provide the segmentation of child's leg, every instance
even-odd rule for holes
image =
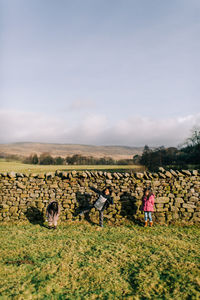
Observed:
[[[85,213],[90,212],[90,210],[95,206],[92,205],[90,206],[89,206],[85,209],[81,211],[80,215],[84,215]]]
[[[54,220],[54,227],[57,227],[57,220]]]
[[[150,224],[149,224],[151,228],[153,226],[152,215],[151,211],[150,213],[149,211],[149,219],[150,223],[149,221]]]
[[[47,218],[49,227],[52,227],[53,225],[53,218],[51,214],[48,214]]]
[[[152,222],[152,216],[151,212],[148,212],[149,217],[149,221]]]
[[[53,223],[52,221],[48,221],[49,228],[50,227],[52,227]]]
[[[148,221],[148,212],[145,211],[144,214],[145,222],[144,227],[147,227]]]
[[[99,211],[99,224],[102,228],[103,226],[103,210]]]

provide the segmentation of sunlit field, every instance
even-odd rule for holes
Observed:
[[[79,224],[62,225],[56,230],[50,230],[38,224],[14,225],[0,225],[0,291],[1,299],[136,299],[200,299],[200,258],[199,254],[200,238],[200,227],[168,227],[156,226],[152,228],[146,228],[136,225],[126,225],[118,227],[111,227],[107,225],[102,230],[84,221]]]
[[[10,171],[25,173],[29,174],[30,173],[38,173],[53,172],[57,170],[65,171],[70,170],[100,170],[121,171],[126,170],[141,171],[145,169],[141,166],[135,165],[36,165],[24,164],[19,162],[13,161],[9,161],[9,162],[2,160],[0,160],[0,172],[12,172]]]

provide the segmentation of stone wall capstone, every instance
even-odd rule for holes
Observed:
[[[159,223],[188,222],[200,224],[200,175],[197,170],[191,172],[187,170],[177,171],[174,170],[166,171],[161,167],[158,173],[152,173],[148,172],[140,173],[120,173],[118,172],[112,173],[100,171],[79,171],[63,172],[59,171],[42,174],[32,174],[28,175],[14,172],[0,174],[0,222],[13,222],[29,220],[31,222],[44,221],[46,208],[50,201],[55,200],[59,202],[61,209],[60,221],[76,221],[80,219],[78,214],[80,210],[96,200],[97,196],[88,186],[92,186],[101,190],[106,186],[111,187],[114,204],[109,206],[105,211],[105,217],[108,223],[120,224],[127,220],[131,220],[137,222],[143,220],[143,214],[141,210],[142,199],[144,188],[151,186],[155,196],[155,204],[154,221]],[[90,215],[91,221],[96,222],[98,218],[98,212],[93,208]]]

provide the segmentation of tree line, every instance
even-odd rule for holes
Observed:
[[[25,158],[23,162],[27,164],[33,164],[38,165],[36,164],[43,165],[77,165],[128,165],[133,164],[133,159],[128,159],[114,160],[113,158],[107,157],[97,158],[90,156],[85,156],[77,154],[72,155],[74,156],[69,156],[65,158],[61,157],[62,156],[53,157],[48,153],[43,153],[39,156],[36,154],[32,154],[26,158]]]
[[[179,148],[173,147],[166,148],[162,146],[154,149],[152,149],[147,145],[144,146],[143,152],[141,156],[137,155],[133,156],[133,162],[141,164],[146,166],[148,170],[153,171],[157,171],[158,167],[162,166],[167,168],[174,167],[178,169],[185,168],[189,165],[193,165],[197,168],[200,168],[200,130],[194,130],[191,137],[187,139],[183,145]]]

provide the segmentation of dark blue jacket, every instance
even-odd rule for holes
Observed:
[[[88,187],[100,196],[104,196],[102,197],[106,198],[106,201],[102,209],[101,209],[102,211],[107,208],[109,207],[109,205],[114,203],[113,200],[113,199],[110,195],[109,193],[109,195],[105,195],[104,192],[101,191],[93,187],[90,186]],[[95,203],[99,200],[97,199],[94,204],[95,207]]]

